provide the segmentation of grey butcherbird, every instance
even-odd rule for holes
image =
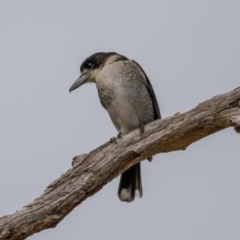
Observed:
[[[87,82],[92,82],[96,83],[101,104],[107,110],[114,125],[120,134],[124,134],[145,124],[161,118],[160,111],[154,91],[146,74],[138,63],[114,52],[104,53],[103,51],[92,55],[83,62],[80,67],[81,75],[73,84],[69,90],[70,92]],[[141,180],[140,163],[138,163],[123,173],[121,176],[118,192],[119,200],[129,202],[134,201],[135,195],[142,197],[143,193]]]

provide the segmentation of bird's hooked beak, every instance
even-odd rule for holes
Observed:
[[[70,94],[71,92],[72,91],[76,89],[85,83],[86,83],[89,77],[89,75],[85,73],[86,74],[81,75],[72,85],[69,90]]]

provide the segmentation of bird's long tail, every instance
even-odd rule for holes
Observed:
[[[121,201],[132,202],[135,198],[135,196],[142,197],[143,193],[142,185],[141,180],[141,174],[140,163],[137,164],[133,166],[122,174],[121,177],[118,190],[118,196]]]

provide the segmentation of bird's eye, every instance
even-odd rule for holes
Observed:
[[[91,67],[92,69],[93,65],[92,63],[88,63],[87,62],[86,67],[90,69]]]

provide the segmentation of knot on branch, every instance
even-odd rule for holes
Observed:
[[[233,108],[234,107],[240,107],[240,98],[235,99],[234,101],[230,102],[229,106]]]
[[[11,232],[9,228],[7,228],[2,231],[4,232],[1,232],[0,237],[0,239],[9,239],[10,235]]]
[[[240,133],[240,116],[239,116],[234,119],[232,119],[229,121],[232,126],[233,126],[235,131],[238,133]]]
[[[72,160],[72,165],[73,167],[77,165],[78,165],[83,162],[87,155],[88,154],[82,154],[78,156],[75,156]]]
[[[238,133],[240,133],[240,121],[239,121],[235,123],[234,130]]]

